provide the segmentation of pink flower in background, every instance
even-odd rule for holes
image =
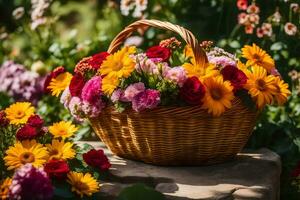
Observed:
[[[105,107],[105,105],[100,99],[100,101],[94,104],[91,104],[87,102],[83,102],[81,106],[81,110],[83,111],[86,116],[91,117],[95,117],[99,116],[99,115],[104,107]]]
[[[248,6],[248,0],[237,0],[237,6],[239,10],[246,10]]]
[[[284,27],[284,29],[287,35],[293,36],[296,35],[297,31],[297,27],[292,23],[291,22],[287,22]]]
[[[254,30],[254,26],[250,24],[250,25],[245,26],[245,33],[248,34],[253,34]]]
[[[238,17],[238,23],[242,25],[246,24],[248,20],[248,14],[247,14],[244,12],[243,12],[239,14]]]
[[[260,8],[258,6],[257,7],[255,3],[252,3],[252,4],[248,6],[247,11],[248,13],[257,14],[260,12]]]
[[[249,14],[251,15],[247,15],[249,16],[248,19],[251,25],[252,24],[259,24],[259,19],[260,19],[259,15],[255,14]]]
[[[208,58],[209,62],[218,66],[223,67],[228,66],[226,65],[236,66],[236,61],[229,57],[225,56],[219,56],[213,57],[209,56]]]
[[[138,111],[136,112],[142,111],[146,109],[152,109],[156,107],[157,107],[160,102],[160,93],[158,90],[148,89],[142,92],[141,92],[135,96],[132,102],[132,106],[133,110]]]
[[[125,89],[124,94],[124,98],[128,101],[132,101],[135,96],[139,93],[144,91],[145,90],[145,86],[144,83],[140,82],[138,83],[136,83],[132,84]]]
[[[183,67],[174,67],[172,68],[167,69],[169,70],[165,70],[163,75],[165,78],[166,79],[172,81],[176,83],[181,87],[182,87],[184,83],[187,78],[186,73]]]
[[[262,28],[257,28],[256,30],[256,34],[258,38],[260,38],[264,37],[264,32]]]
[[[91,104],[95,104],[99,102],[101,99],[102,91],[101,87],[102,83],[102,80],[100,76],[95,76],[87,82],[84,86],[82,90],[81,96],[82,100]]]

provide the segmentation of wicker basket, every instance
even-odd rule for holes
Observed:
[[[203,165],[219,163],[234,158],[237,153],[241,151],[245,144],[246,144],[256,122],[257,112],[249,110],[246,106],[243,105],[240,99],[236,98],[232,101],[233,107],[227,110],[221,117],[213,117],[198,106],[174,107],[159,107],[155,109],[141,112],[139,113],[132,110],[127,110],[122,113],[115,111],[113,107],[107,107],[99,117],[90,119],[93,128],[97,134],[113,153],[121,157],[142,161],[148,163],[159,165]],[[201,68],[207,61],[206,55],[191,32],[179,26],[167,22],[163,22],[155,20],[140,20],[130,25],[117,35],[110,45],[108,52],[111,53],[115,52],[125,39],[135,30],[140,27],[147,26],[151,26],[173,31],[179,34],[192,48],[195,55],[195,60]]]

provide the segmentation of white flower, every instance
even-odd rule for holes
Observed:
[[[143,10],[144,12],[147,8],[148,0],[121,0],[121,5],[120,7],[122,15],[127,16],[128,16],[130,11],[134,10],[132,14],[133,17],[138,18],[142,17],[143,15]]]
[[[21,18],[22,18],[22,17],[24,14],[24,8],[23,7],[19,7],[15,9],[12,14],[15,19],[17,20]]]
[[[297,31],[297,27],[292,23],[291,22],[287,22],[284,27],[284,29],[287,35],[293,36],[296,35]]]
[[[120,7],[122,15],[127,16],[128,16],[130,11],[133,10],[134,6],[135,8],[135,1],[133,0],[121,0],[121,4]]]

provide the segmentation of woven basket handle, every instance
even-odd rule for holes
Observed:
[[[178,25],[175,25],[171,23],[157,20],[150,20],[142,19],[144,20],[139,20],[129,25],[116,36],[112,41],[109,47],[108,52],[109,53],[113,53],[117,51],[119,46],[123,43],[125,39],[129,37],[134,31],[141,27],[148,26],[150,26],[158,28],[172,31],[178,34],[183,38],[186,43],[190,45],[194,54],[196,63],[198,65],[201,67],[205,67],[206,62],[207,64],[207,59],[206,55],[204,51],[200,46],[197,39],[195,37],[190,31]]]

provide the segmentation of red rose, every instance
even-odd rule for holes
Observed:
[[[83,154],[83,158],[86,163],[90,166],[97,168],[100,170],[104,171],[109,169],[111,166],[111,165],[103,150],[97,150],[93,149],[89,151],[88,152]]]
[[[89,64],[96,70],[98,70],[103,62],[106,58],[108,55],[109,57],[109,53],[105,52],[101,52],[101,53],[96,54],[91,57],[88,61]]]
[[[228,65],[223,68],[221,72],[223,76],[224,80],[228,80],[230,81],[232,86],[234,87],[234,91],[236,91],[242,89],[244,84],[246,84],[247,80],[247,76],[245,75],[243,71],[239,70],[238,68],[234,66]]]
[[[44,169],[46,173],[47,173],[49,177],[53,178],[62,179],[66,178],[67,173],[70,171],[68,164],[63,160],[54,160],[52,159],[45,164]]]
[[[51,91],[48,88],[49,85],[53,77],[54,78],[55,78],[60,74],[65,72],[65,69],[61,66],[56,68],[49,74],[48,74],[45,80],[44,85],[44,91],[45,93],[49,93]]]
[[[17,139],[21,141],[22,140],[33,139],[38,136],[38,133],[35,127],[33,127],[28,124],[25,125],[17,131],[16,136]]]
[[[82,88],[84,87],[85,83],[84,77],[80,74],[75,74],[72,78],[70,83],[69,88],[71,95],[72,96],[80,96],[81,94]]]
[[[39,115],[33,115],[31,116],[30,116],[27,122],[27,124],[33,127],[41,129],[43,127],[44,121]]]
[[[204,86],[197,77],[193,76],[193,77],[188,78],[185,82],[183,86],[180,90],[179,94],[182,99],[186,102],[191,105],[199,105],[203,103],[201,101],[205,94],[205,88]]]
[[[147,57],[150,58],[158,58],[162,60],[160,61],[167,61],[170,57],[171,53],[170,49],[169,49],[165,47],[157,46],[152,46],[154,47],[150,47],[146,52]]]

